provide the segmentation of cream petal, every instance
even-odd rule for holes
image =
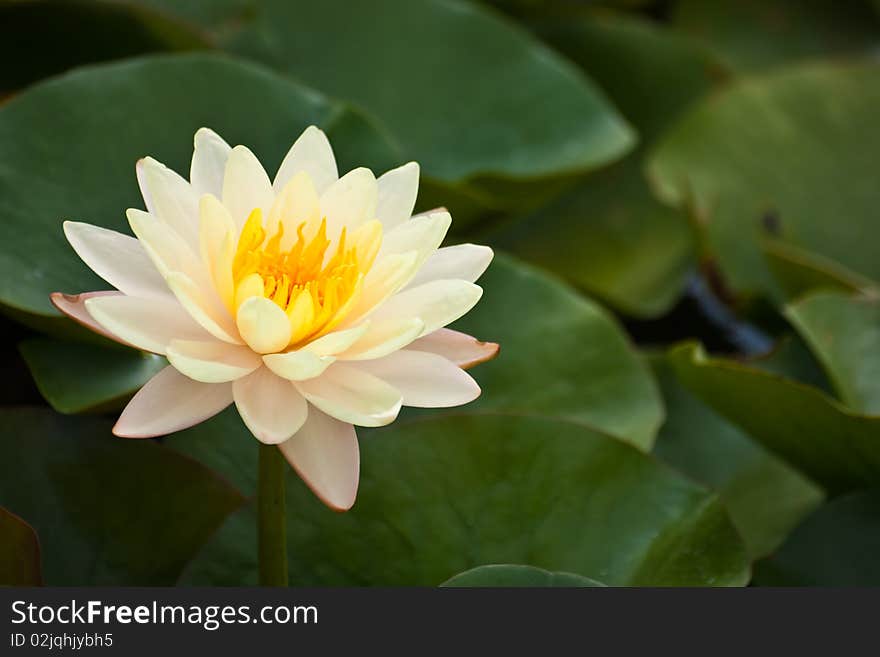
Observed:
[[[207,268],[218,295],[227,309],[231,311],[234,307],[235,290],[232,270],[235,251],[236,229],[231,216],[219,200],[212,195],[206,194],[200,199],[200,243],[202,260]]]
[[[179,302],[196,322],[209,333],[218,339],[231,344],[242,344],[237,328],[226,308],[222,304],[215,290],[208,287],[207,291],[182,272],[171,272],[165,279]]]
[[[338,179],[337,165],[329,142],[324,132],[314,126],[309,126],[294,143],[283,160],[276,175],[273,185],[276,193],[280,192],[295,175],[301,172],[308,173],[318,193],[322,193],[333,183]]]
[[[414,287],[433,280],[452,279],[458,279],[474,283],[485,271],[491,262],[494,255],[492,249],[486,246],[470,244],[461,244],[440,248],[432,253],[410,282],[407,287]]]
[[[333,356],[327,355],[320,355],[306,349],[282,353],[274,353],[263,356],[263,363],[276,375],[290,381],[300,381],[310,379],[320,375],[337,359]]]
[[[65,221],[63,225],[65,234],[69,242],[81,259],[98,275],[108,283],[123,293],[133,296],[166,299],[172,296],[164,279],[137,239],[114,231],[80,222]]]
[[[250,297],[242,303],[237,312],[237,324],[240,335],[253,350],[261,354],[267,354],[281,351],[288,346],[291,335],[291,327],[289,319],[285,312],[276,304],[270,300],[263,297]]]
[[[265,219],[274,201],[274,193],[269,178],[256,156],[245,146],[236,146],[231,150],[227,162],[223,181],[222,202],[229,211],[236,225],[241,228],[254,208],[261,208]]]
[[[480,388],[470,375],[453,363],[435,354],[404,349],[393,353],[383,358],[358,363],[357,367],[387,382],[402,393],[404,405],[425,408],[444,408],[462,405],[474,400],[480,395]]]
[[[392,297],[378,308],[371,316],[374,322],[390,319],[412,317],[419,317],[425,324],[423,336],[452,322],[464,315],[478,302],[482,294],[482,288],[466,281],[456,280],[439,280],[429,282],[417,287],[407,289]]]
[[[219,383],[236,380],[248,375],[262,365],[261,358],[246,346],[232,345],[218,340],[202,341],[172,339],[166,350],[166,356],[171,364],[179,371],[190,378],[205,383]]]
[[[306,422],[293,438],[279,445],[279,449],[296,472],[323,503],[336,511],[346,511],[352,507],[356,499],[359,477],[359,448],[355,430],[352,424],[333,419],[312,406],[309,410]]]
[[[369,169],[361,167],[351,171],[329,186],[320,197],[320,213],[327,221],[327,235],[332,239],[336,239],[342,228],[346,227],[349,233],[355,230],[363,223],[375,218],[378,193],[375,177]]]
[[[209,384],[197,382],[181,374],[173,366],[168,366],[147,382],[135,395],[123,411],[113,429],[115,435],[127,438],[146,438],[165,435],[191,427],[217,414],[232,403],[232,383]]]
[[[168,345],[174,339],[207,340],[211,337],[197,324],[176,300],[142,299],[123,295],[113,296],[108,295],[89,298],[85,300],[86,310],[101,326],[119,339],[142,350],[164,355]]]
[[[451,215],[447,212],[437,212],[431,214],[415,216],[384,235],[378,258],[382,258],[389,255],[416,251],[419,255],[418,263],[420,267],[440,245],[445,237],[451,224]]]
[[[480,341],[468,334],[445,328],[441,328],[414,341],[410,346],[413,350],[434,353],[451,361],[460,367],[466,369],[492,359],[498,354],[500,347],[497,343]]]
[[[418,255],[415,251],[410,253],[388,256],[375,264],[365,279],[361,295],[346,321],[342,325],[348,327],[358,324],[385,301],[405,286],[416,272],[418,263]]]
[[[308,226],[318,226],[320,218],[319,197],[309,174],[303,171],[293,176],[276,197],[269,215],[266,225],[272,230],[281,223],[284,229],[284,233],[280,245],[282,251],[289,250],[297,240],[298,227],[304,223]]]
[[[366,321],[350,329],[334,331],[319,338],[306,345],[304,348],[318,355],[335,355],[348,349],[362,338],[368,331],[370,327],[369,321]]]
[[[165,278],[171,271],[182,271],[191,277],[198,278],[203,275],[204,267],[197,254],[169,225],[159,220],[149,213],[135,209],[128,209],[126,213],[130,226],[147,254],[161,275]]]
[[[369,360],[383,357],[406,346],[418,338],[424,330],[424,322],[419,318],[401,318],[372,323],[369,331],[356,343],[350,348],[338,356],[340,360]]]
[[[401,405],[401,395],[397,390],[378,378],[354,367],[337,362],[319,377],[295,383],[297,388],[309,402],[325,413],[341,421],[363,426],[383,426],[392,422],[398,415]]]
[[[178,174],[152,158],[148,157],[138,161],[136,168],[138,182],[148,211],[170,227],[193,249],[198,248],[198,197],[188,182]]]
[[[107,338],[133,348],[135,346],[121,339],[101,326],[88,312],[84,303],[90,298],[112,296],[119,297],[124,295],[119,291],[97,291],[72,295],[56,292],[50,294],[50,300],[57,309],[82,326]]]
[[[308,414],[308,406],[305,400],[290,382],[275,375],[266,368],[262,367],[246,377],[236,380],[233,384],[233,395],[236,406],[246,426],[259,441],[268,444],[278,444],[288,440],[303,426]]]
[[[221,198],[226,165],[231,149],[229,145],[218,135],[214,131],[203,127],[196,132],[194,138],[194,149],[190,172],[190,183],[197,197],[208,193]]]
[[[388,232],[410,219],[417,198],[420,168],[416,162],[410,162],[402,166],[388,171],[377,179],[378,197],[376,216],[382,222],[384,230]]]

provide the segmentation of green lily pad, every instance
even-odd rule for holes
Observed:
[[[483,388],[483,395],[467,408],[540,414],[583,422],[646,450],[650,448],[663,416],[662,400],[649,370],[640,359],[616,320],[602,308],[540,271],[503,255],[496,255],[495,261],[480,281],[484,294],[478,305],[452,327],[483,339],[500,343],[502,352],[495,359],[470,371]]]
[[[397,159],[386,142],[365,119],[351,109],[259,67],[225,56],[201,54],[146,58],[82,69],[31,88],[0,106],[0,304],[31,315],[58,317],[47,296],[53,291],[76,292],[108,288],[77,257],[64,238],[61,226],[63,219],[84,221],[128,233],[125,208],[142,206],[134,172],[135,160],[149,154],[178,171],[188,172],[194,132],[203,125],[211,126],[232,143],[247,143],[270,170],[275,170],[292,142],[308,124],[315,123],[327,129],[343,168],[365,163],[383,170]]]
[[[844,403],[856,411],[867,414],[880,415],[880,301],[875,297],[860,297],[830,292],[820,292],[808,296],[786,307],[785,314],[808,343],[822,364],[838,395]]]
[[[525,565],[501,564],[492,564],[477,567],[456,575],[445,582],[440,586],[449,587],[571,587],[579,588],[592,587],[604,587],[600,582],[571,573],[559,572],[553,572]]]
[[[228,514],[238,508],[244,499],[238,492],[203,466],[153,442],[114,438],[110,433],[110,422],[97,418],[60,416],[46,409],[21,407],[0,409],[0,448],[5,457],[0,461],[0,503],[13,512],[27,518],[42,538],[43,572],[50,585],[172,585],[182,569]]]
[[[880,417],[860,415],[849,409],[817,388],[736,361],[707,356],[698,345],[688,344],[672,350],[671,357],[678,379],[692,392],[720,414],[741,428],[757,441],[833,493],[839,493],[880,484]]]
[[[168,364],[164,358],[132,349],[42,338],[31,338],[19,343],[19,349],[41,393],[54,409],[65,414],[92,411],[115,410],[151,378]]]
[[[39,540],[33,528],[23,520],[3,507],[0,507],[0,586],[36,586],[42,584],[42,579]]]
[[[716,258],[727,281],[736,291],[762,293],[779,302],[785,297],[763,258],[760,245],[768,231],[780,240],[834,261],[863,277],[878,279],[880,263],[870,238],[877,218],[878,190],[874,183],[876,164],[874,154],[880,150],[880,126],[875,119],[880,109],[880,66],[870,63],[813,65],[789,69],[759,78],[743,80],[696,106],[664,136],[649,161],[648,172],[657,192],[664,201],[690,210],[706,229],[707,247]],[[846,217],[848,230],[841,230],[835,218]]]
[[[683,288],[688,272],[696,265],[694,235],[685,215],[656,201],[641,172],[643,150],[636,151],[624,161],[581,182],[558,199],[502,228],[491,240],[503,248],[556,273],[600,297],[623,312],[638,317],[660,316],[674,304]],[[669,31],[633,18],[601,16],[539,21],[533,25],[537,34],[576,63],[603,87],[628,120],[639,130],[643,143],[652,141],[684,108],[708,91],[722,74],[722,68],[702,49]]]
[[[338,515],[325,508],[291,471],[287,479],[288,539],[291,583],[298,585],[438,585],[456,574],[486,563],[528,563],[547,570],[570,572],[613,585],[743,585],[749,578],[749,564],[744,547],[718,498],[628,445],[577,424],[553,419],[499,414],[473,414],[403,422],[372,432],[361,441],[361,486],[353,511]],[[254,512],[252,508],[232,516],[188,569],[182,583],[224,585],[252,584],[256,577]],[[218,443],[229,437],[216,435]]]
[[[735,426],[713,411],[679,383],[666,356],[655,356],[651,361],[663,391],[667,418],[658,436],[653,453],[680,471],[718,491],[730,514],[732,521],[744,539],[753,558],[766,556],[778,547],[796,525],[822,501],[823,493],[818,487]]]
[[[833,500],[820,508],[797,528],[778,552],[770,559],[759,565],[760,584],[779,586],[880,586],[880,563],[877,558],[880,548],[880,490],[858,492]]]
[[[703,0],[680,0],[674,4],[672,25],[717,51],[727,64],[738,71],[751,72],[813,58],[865,53],[880,44],[880,23],[868,2],[858,0],[843,2],[836,0],[737,0],[733,2],[707,2]]]

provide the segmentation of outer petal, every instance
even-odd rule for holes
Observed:
[[[373,321],[410,317],[419,317],[425,324],[423,336],[454,321],[470,310],[479,301],[483,290],[475,284],[459,280],[438,280],[402,291],[384,303],[372,316]]]
[[[139,185],[148,211],[175,231],[192,249],[196,249],[198,244],[198,197],[189,183],[178,174],[152,158],[148,157],[138,161],[136,168]]]
[[[251,374],[234,382],[233,387],[234,400],[240,415],[248,428],[257,439],[266,444],[277,444],[286,441],[298,431],[306,420],[308,412],[308,406],[305,400],[289,381],[279,378],[267,369],[262,367]]]
[[[377,182],[378,190],[378,202],[376,216],[381,221],[386,232],[390,231],[410,218],[417,198],[420,167],[416,162],[409,162],[403,166],[390,170],[378,178]]]
[[[410,282],[407,287],[415,287],[434,280],[451,279],[457,279],[475,282],[485,271],[491,262],[494,255],[492,249],[486,246],[470,244],[461,244],[440,248],[432,253]]]
[[[285,312],[273,302],[263,297],[250,297],[242,303],[237,312],[237,325],[241,336],[254,351],[261,354],[266,354],[281,351],[288,346],[291,335],[291,327],[289,319]]]
[[[108,296],[91,297],[85,300],[85,306],[89,314],[105,329],[121,340],[142,350],[164,355],[169,344],[173,339],[206,340],[211,338],[206,332],[194,322],[187,312],[174,300],[164,301],[124,296]]]
[[[213,384],[199,383],[181,374],[170,365],[161,371],[142,387],[125,408],[113,429],[115,435],[128,438],[145,438],[169,434],[195,425],[215,415],[232,403],[232,383]]]
[[[50,300],[57,309],[79,324],[92,331],[124,345],[133,347],[135,346],[123,340],[106,329],[91,316],[86,309],[85,302],[89,299],[97,297],[119,297],[124,296],[120,291],[98,291],[72,295],[56,292],[50,294]]]
[[[219,383],[237,380],[251,373],[262,365],[261,358],[246,346],[233,345],[220,341],[200,341],[172,339],[166,350],[166,355],[169,361],[178,371],[192,379],[205,383]]]
[[[383,426],[393,421],[399,412],[402,399],[401,394],[388,384],[372,375],[348,365],[336,363],[319,377],[305,381],[295,383],[297,388],[309,402],[324,412],[339,420],[362,426]]]
[[[194,150],[190,172],[190,183],[197,197],[210,193],[220,199],[222,193],[226,164],[231,150],[230,146],[218,135],[214,131],[203,127],[196,132],[194,138]]]
[[[400,225],[384,236],[381,248],[379,252],[379,259],[389,255],[416,251],[419,255],[418,263],[420,267],[441,244],[451,224],[451,215],[446,211],[416,216]]]
[[[97,274],[108,283],[125,294],[146,298],[156,298],[167,299],[172,296],[164,279],[137,239],[114,231],[80,222],[65,221],[63,225],[66,237],[81,259]]]
[[[301,135],[292,146],[285,157],[276,175],[273,185],[276,193],[280,192],[294,175],[300,172],[308,173],[318,193],[322,193],[333,183],[338,179],[337,165],[329,142],[324,132],[314,126],[309,126]]]
[[[320,209],[322,216],[327,218],[327,235],[334,240],[344,226],[350,232],[356,229],[365,222],[375,218],[378,194],[375,177],[369,169],[361,167],[351,171],[329,186],[320,198]]]
[[[500,347],[497,343],[480,341],[470,335],[446,328],[441,328],[415,341],[410,345],[413,350],[434,353],[451,361],[460,367],[466,369],[492,359],[498,354]]]
[[[356,498],[359,478],[359,449],[354,426],[330,417],[313,407],[309,409],[307,421],[296,435],[279,446],[286,459],[320,500],[334,510],[345,511],[352,507]]]
[[[404,349],[393,353],[381,359],[362,362],[357,364],[358,368],[370,373],[389,383],[402,392],[404,405],[427,408],[442,408],[458,406],[474,400],[480,395],[480,389],[477,383],[463,370],[453,363],[435,354]]]
[[[223,204],[229,211],[237,226],[242,227],[252,210],[258,207],[262,209],[263,217],[267,216],[274,200],[274,193],[268,176],[256,156],[245,146],[236,146],[232,150],[227,161],[223,184],[222,198]]]

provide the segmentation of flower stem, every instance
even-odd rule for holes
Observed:
[[[259,580],[261,586],[288,586],[288,572],[286,540],[285,489],[284,480],[286,469],[286,461],[276,445],[259,444],[258,504]]]

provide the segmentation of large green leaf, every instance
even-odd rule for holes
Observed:
[[[880,124],[875,120],[880,108],[880,65],[866,63],[806,66],[736,83],[689,112],[662,140],[649,163],[649,173],[661,198],[677,206],[689,208],[706,228],[707,243],[732,286],[737,290],[763,292],[779,300],[784,296],[771,275],[759,248],[767,230],[783,241],[834,260],[864,277],[880,277],[880,265],[870,236],[876,223],[880,189],[875,183],[876,154],[880,149]],[[846,219],[847,230],[840,230],[841,217]]]
[[[736,361],[706,356],[700,347],[690,344],[675,349],[671,355],[675,370],[681,382],[719,413],[744,430],[752,437],[834,493],[880,484],[880,417],[858,415],[817,388]]]
[[[19,348],[41,393],[54,409],[63,413],[75,413],[116,408],[163,368],[168,363],[164,358],[132,349],[56,340],[49,338],[31,338],[20,343]]]
[[[760,563],[759,573],[761,584],[775,585],[832,586],[880,586],[880,561],[877,557],[880,552],[880,490],[858,492],[832,501],[819,509],[795,530],[780,550],[769,561]]]
[[[765,556],[776,549],[798,522],[820,503],[823,497],[822,491],[795,470],[754,441],[744,432],[713,411],[679,383],[666,356],[657,356],[650,358],[663,392],[667,418],[658,436],[653,453],[682,472],[717,490],[728,509],[733,522],[743,537],[753,558]]]
[[[880,23],[866,0],[739,0],[724,2],[700,0],[679,0],[674,4],[673,25],[716,50],[729,66],[744,72],[752,72],[805,59],[870,51],[880,43]]]
[[[0,463],[0,504],[29,520],[42,538],[43,568],[47,582],[54,585],[166,585],[174,582],[182,568],[224,519],[243,502],[241,495],[217,476],[195,462],[153,442],[118,439],[110,435],[110,423],[102,419],[63,417],[45,409],[23,408],[0,410],[0,447],[4,456]]]
[[[880,301],[875,297],[861,297],[829,292],[820,292],[808,296],[788,306],[785,313],[808,343],[822,364],[841,400],[854,410],[868,414],[880,414]]]
[[[356,506],[346,514],[331,513],[291,472],[288,477],[288,537],[291,583],[299,585],[436,585],[469,568],[488,563],[528,563],[544,569],[574,573],[613,585],[740,585],[747,582],[749,567],[744,547],[716,497],[628,445],[572,422],[525,416],[473,414],[402,422],[370,433],[361,440],[361,485]],[[255,581],[254,514],[252,510],[233,515],[188,569],[185,583],[235,585]]]
[[[42,584],[40,550],[39,541],[33,528],[16,515],[0,506],[0,586],[33,586]]]
[[[594,580],[570,573],[560,572],[552,572],[526,565],[502,564],[491,564],[474,568],[454,576],[441,585],[445,587],[578,587],[600,587],[605,586]]]
[[[480,281],[485,293],[477,307],[453,326],[458,329],[502,345],[498,358],[471,371],[483,389],[482,397],[468,408],[533,413],[570,419],[585,423],[648,450],[664,414],[660,395],[648,369],[641,361],[618,324],[605,310],[542,272],[508,257],[497,255],[494,263]]]
[[[80,220],[126,232],[125,208],[142,206],[133,168],[137,159],[149,154],[184,174],[189,170],[193,134],[200,126],[209,125],[233,143],[246,143],[273,171],[300,131],[311,122],[327,128],[343,168],[365,163],[382,169],[393,161],[386,143],[363,118],[350,109],[256,66],[219,55],[190,55],[129,60],[123,63],[83,69],[34,87],[0,106],[0,304],[29,314],[58,316],[47,300],[51,291],[77,292],[108,287],[81,263],[63,237],[62,219]]]
[[[600,296],[629,315],[655,316],[667,311],[680,294],[687,274],[695,262],[693,233],[684,215],[655,201],[644,179],[641,165],[643,150],[638,150],[622,162],[579,183],[572,191],[502,230],[493,239],[504,248],[557,273]],[[674,34],[640,20],[611,16],[596,16],[542,21],[533,25],[536,33],[579,65],[599,83],[625,115],[638,129],[644,141],[651,141],[681,110],[707,91],[722,71],[706,52]]]

